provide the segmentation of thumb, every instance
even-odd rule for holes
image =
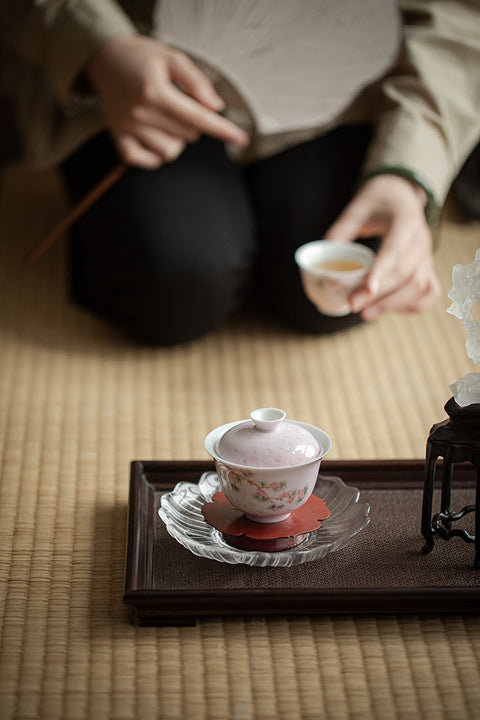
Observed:
[[[360,236],[364,227],[366,219],[353,204],[349,204],[344,210],[337,219],[328,229],[324,234],[325,239],[340,242],[352,242]]]
[[[225,105],[224,101],[216,91],[214,87],[210,81],[196,65],[185,55],[181,53],[175,53],[170,56],[169,61],[171,76],[174,81],[177,81],[184,91],[197,101],[215,111],[220,111],[224,109]]]

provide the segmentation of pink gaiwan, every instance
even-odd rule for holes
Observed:
[[[250,419],[223,425],[210,432],[205,439],[205,448],[214,459],[221,489],[231,504],[245,514],[248,519],[265,523],[281,522],[308,500],[317,480],[321,459],[331,448],[331,441],[327,434],[319,428],[297,421],[286,420],[285,411],[275,408],[263,408],[251,412]]]
[[[319,445],[314,436],[302,426],[288,422],[283,422],[286,416],[284,411],[274,408],[264,408],[252,412],[250,416],[251,420],[243,422],[228,430],[221,438],[218,444],[218,453],[225,460],[245,466],[266,467],[280,467],[300,465],[316,457],[319,452]]]

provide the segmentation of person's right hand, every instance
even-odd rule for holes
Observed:
[[[224,107],[224,103],[208,79],[186,55],[145,36],[133,35],[112,38],[104,42],[88,61],[85,73],[99,95],[106,121],[120,155],[125,163],[144,168],[155,168],[178,157],[188,142],[195,142],[203,133],[223,141],[245,146],[249,140],[246,133],[229,120],[218,114]]]

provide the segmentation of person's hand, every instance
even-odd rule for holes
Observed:
[[[225,105],[208,79],[186,55],[145,36],[133,35],[113,38],[104,42],[90,59],[85,68],[86,75],[99,95],[106,121],[120,155],[125,163],[145,168],[154,168],[176,159],[188,142],[195,142],[204,133],[226,142],[231,142],[243,146],[248,144],[248,136],[232,122],[218,114]]]
[[[335,222],[324,235],[326,239],[344,242],[351,242],[358,238],[380,236],[382,240],[380,248],[363,288],[352,294],[350,301],[353,312],[360,312],[363,319],[371,320],[388,311],[413,312],[424,310],[431,306],[440,296],[441,288],[434,266],[432,237],[425,218],[424,210],[426,195],[423,189],[400,176],[384,174],[373,177],[363,185]]]

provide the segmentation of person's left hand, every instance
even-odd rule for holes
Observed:
[[[344,242],[351,242],[358,238],[380,236],[382,240],[380,249],[363,288],[352,294],[350,301],[353,312],[360,312],[363,319],[372,320],[389,311],[408,312],[422,311],[433,305],[441,293],[441,287],[434,266],[432,236],[426,221],[424,211],[426,195],[423,189],[400,176],[385,174],[376,176],[365,182],[335,222],[324,235],[326,239]]]
[[[233,122],[220,114],[225,104],[209,80],[186,54],[151,38],[141,35],[114,36],[102,42],[92,53],[84,69],[85,75],[98,94],[107,126],[112,136],[120,156],[125,163],[146,169],[156,169],[166,162],[174,162],[188,143],[196,142],[203,133],[225,142],[231,142],[245,148],[249,141],[247,134]]]

